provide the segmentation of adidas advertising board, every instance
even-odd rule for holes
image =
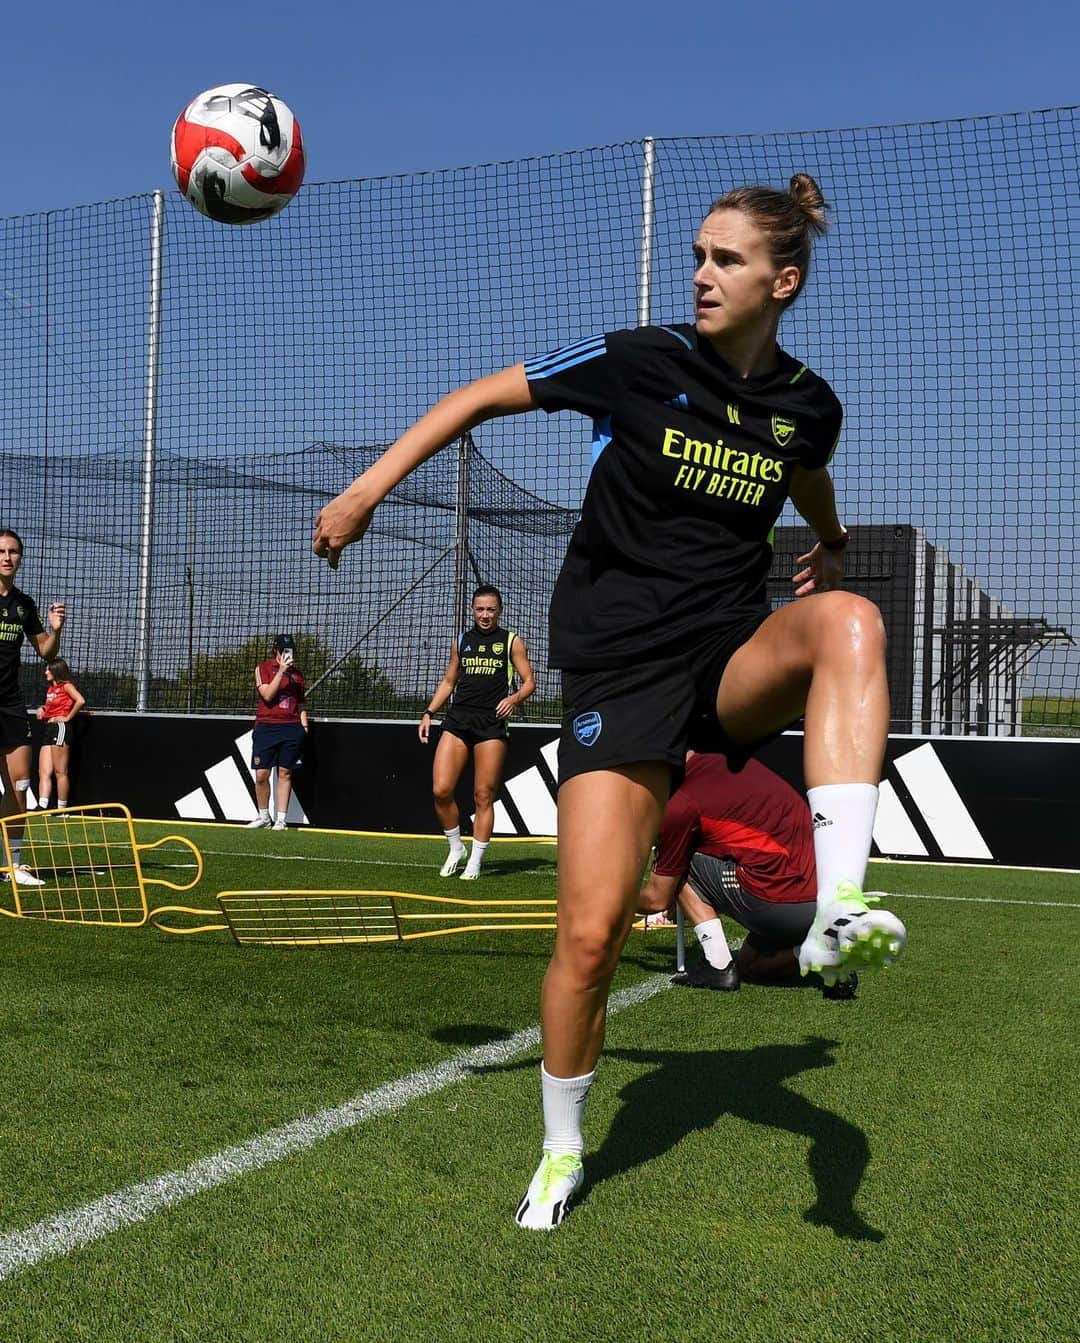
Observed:
[[[874,855],[905,859],[1080,869],[1080,741],[1065,740],[897,736],[889,739],[874,831]],[[98,713],[87,719],[74,761],[73,795],[81,801],[124,801],[138,817],[243,822],[256,816],[250,759],[250,719]],[[288,823],[332,828],[436,833],[431,801],[431,749],[419,744],[414,722],[316,722],[305,751],[305,767],[296,774]],[[551,726],[513,725],[502,787],[496,805],[496,835],[552,835],[556,827],[557,732]],[[801,790],[802,734],[790,732],[762,749],[759,759]],[[471,815],[471,772],[466,771],[458,794],[463,816]],[[579,731],[588,738],[602,730],[602,723],[582,722]]]

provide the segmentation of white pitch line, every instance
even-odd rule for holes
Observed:
[[[329,1107],[212,1154],[185,1167],[127,1187],[14,1232],[0,1236],[0,1281],[44,1261],[68,1255],[124,1227],[136,1225],[188,1198],[309,1149],[326,1138],[395,1111],[473,1075],[477,1070],[502,1064],[535,1048],[542,1040],[539,1026],[530,1027],[506,1040],[480,1046],[356,1096],[340,1105]],[[610,997],[608,1016],[643,1002],[670,986],[668,977],[659,974]]]
[[[910,899],[932,901],[1031,906],[1064,909],[1080,909],[1080,903],[1075,903],[1060,901],[1043,901],[1014,898],[980,897],[965,897],[945,895],[908,893],[885,891],[865,892],[883,899]]]

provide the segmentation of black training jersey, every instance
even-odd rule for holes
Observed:
[[[551,602],[550,666],[566,668],[621,666],[630,658],[676,652],[686,639],[727,625],[766,603],[765,581],[771,562],[771,534],[796,467],[819,469],[829,462],[840,432],[842,407],[827,383],[782,350],[773,371],[743,379],[690,324],[610,332],[524,362],[532,398],[544,411],[575,410],[594,418],[594,464],[582,508]]]
[[[26,636],[32,637],[45,631],[33,598],[13,586],[6,596],[0,594],[0,706],[13,707],[26,707],[19,686],[19,672],[22,644]]]
[[[517,637],[516,633],[497,626],[485,632],[474,626],[459,637],[458,648],[461,671],[454,690],[452,708],[484,711],[494,715],[497,704],[509,694],[514,675],[511,651]]]

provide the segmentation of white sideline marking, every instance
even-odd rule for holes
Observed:
[[[329,1107],[212,1154],[185,1167],[124,1188],[79,1207],[40,1221],[25,1229],[0,1236],[0,1281],[43,1261],[68,1255],[122,1228],[144,1222],[162,1209],[310,1148],[326,1138],[402,1108],[472,1075],[478,1069],[504,1063],[535,1048],[541,1041],[540,1026],[532,1026],[508,1039],[467,1050],[432,1067],[399,1078],[333,1107]],[[671,986],[666,975],[656,975],[610,997],[608,1016],[645,1001]]]
[[[966,897],[945,895],[908,893],[885,891],[864,892],[867,896],[873,895],[885,900],[898,899],[911,899],[932,901],[1031,906],[1065,909],[1080,909],[1080,903],[1075,903],[1060,901],[1044,901],[1015,898],[981,897]]]

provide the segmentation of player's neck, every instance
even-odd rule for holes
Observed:
[[[766,329],[726,334],[709,341],[715,351],[736,370],[743,379],[771,372],[780,360],[777,339],[778,322],[770,322]]]
[[[0,575],[0,596],[8,596],[15,585],[14,576],[6,576]]]

